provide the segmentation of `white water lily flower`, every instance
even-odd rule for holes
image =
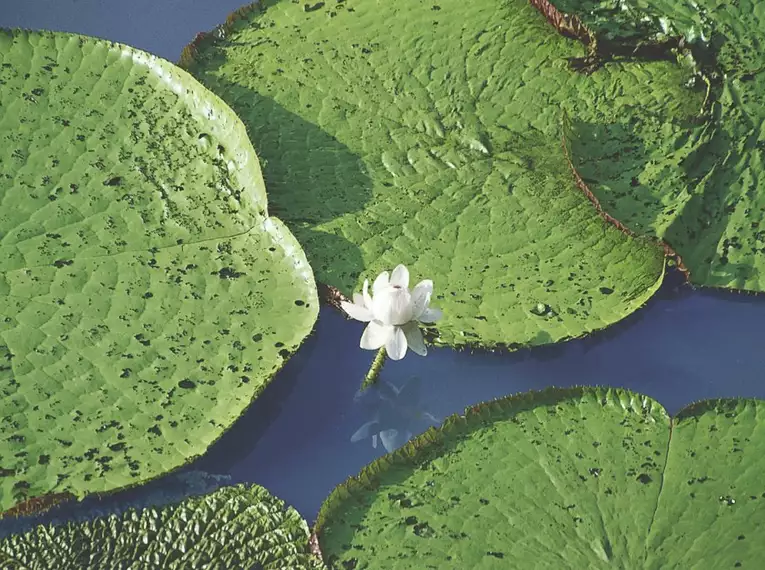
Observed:
[[[424,280],[417,284],[410,293],[409,286],[409,273],[405,265],[398,265],[391,274],[384,272],[377,277],[372,285],[372,294],[369,293],[369,281],[365,280],[362,294],[354,294],[353,303],[341,302],[342,309],[353,319],[368,323],[360,342],[360,348],[376,350],[384,346],[391,359],[398,360],[403,358],[408,348],[420,355],[425,356],[427,351],[418,323],[432,323],[441,318],[441,311],[429,307],[433,289],[433,280]]]

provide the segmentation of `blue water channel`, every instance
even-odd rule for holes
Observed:
[[[694,400],[719,397],[765,397],[765,297],[690,289],[673,276],[645,308],[613,327],[584,339],[509,354],[434,348],[426,358],[409,353],[403,361],[385,363],[379,386],[361,395],[357,392],[374,354],[357,347],[364,324],[346,320],[338,311],[323,306],[313,334],[232,429],[202,457],[186,469],[187,475],[173,474],[158,482],[98,500],[97,507],[107,511],[110,504],[159,502],[159,498],[203,490],[221,483],[256,482],[298,509],[312,523],[322,502],[332,488],[392,447],[470,405],[513,393],[552,386],[603,385],[624,387],[654,397],[672,414]],[[0,0],[0,26],[77,32],[124,42],[176,62],[182,48],[199,31],[211,29],[243,0],[129,0]],[[79,508],[70,506],[55,515],[68,516]],[[199,471],[224,476],[220,478],[200,476]],[[0,534],[11,530],[5,523]]]

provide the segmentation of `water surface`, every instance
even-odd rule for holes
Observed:
[[[394,445],[467,406],[512,393],[551,386],[600,385],[620,386],[655,397],[672,414],[693,401],[706,398],[743,396],[765,397],[765,340],[761,333],[765,315],[765,298],[700,290],[666,285],[646,307],[620,324],[581,340],[510,354],[433,349],[426,358],[410,354],[401,362],[388,362],[382,372],[383,389],[376,388],[359,398],[357,390],[374,354],[357,347],[364,324],[347,320],[335,310],[323,307],[314,333],[247,413],[206,455],[188,468],[225,475],[229,482],[249,481],[259,483],[298,509],[311,522],[330,489],[385,452],[385,444]],[[242,0],[131,0],[125,3],[106,0],[0,0],[0,26],[50,29],[95,35],[126,43],[175,61],[196,32],[213,28]],[[127,499],[154,501],[158,485],[179,485],[174,477],[99,501],[100,509]],[[208,483],[194,483],[196,491]]]

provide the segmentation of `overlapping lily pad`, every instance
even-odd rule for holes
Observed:
[[[651,242],[632,239],[603,221],[578,189],[562,150],[560,125],[563,108],[580,120],[605,125],[631,117],[652,116],[657,127],[693,120],[702,106],[705,90],[685,87],[695,71],[691,61],[621,62],[589,77],[569,70],[566,59],[586,53],[578,42],[561,36],[527,0],[382,3],[356,0],[311,4],[269,0],[233,15],[228,24],[187,49],[182,64],[238,111],[262,157],[272,204],[301,242],[319,280],[340,288],[347,295],[360,288],[362,281],[403,262],[417,277],[434,279],[438,306],[444,310],[437,342],[453,345],[479,344],[484,346],[541,344],[583,334],[615,322],[639,307],[660,284],[663,266],[662,251]]]
[[[325,566],[310,550],[307,524],[296,511],[257,485],[239,485],[234,487],[224,487],[208,495],[189,498],[177,505],[128,511],[123,514],[96,518],[91,521],[39,526],[26,533],[9,537],[0,541],[0,565],[7,570],[48,570],[52,568],[91,570],[126,568],[133,570],[177,570],[195,568],[211,570],[253,569],[272,570],[319,570]]]
[[[400,569],[411,568],[474,569],[527,568],[727,568],[756,566],[765,554],[765,490],[761,475],[765,467],[765,402],[756,400],[715,400],[692,405],[672,418],[652,399],[620,389],[574,388],[533,392],[482,404],[448,419],[442,428],[426,432],[393,454],[386,455],[333,491],[320,512],[316,528],[324,557],[330,568]]]
[[[639,35],[647,40],[681,34],[695,56],[700,72],[695,82],[707,85],[708,97],[704,119],[695,125],[661,124],[651,117],[595,125],[584,119],[575,125],[572,142],[574,163],[606,210],[633,230],[663,238],[681,255],[693,282],[703,285],[765,291],[765,234],[761,224],[765,208],[765,184],[763,178],[765,159],[765,136],[761,127],[765,118],[765,12],[758,2],[677,1],[621,2],[619,11],[609,2],[580,2],[556,1],[563,10],[572,10],[598,35],[613,38],[628,38]]]
[[[312,273],[298,243],[278,219],[267,215],[265,190],[256,156],[243,126],[230,108],[183,71],[162,60],[126,46],[71,34],[0,31],[0,391],[0,510],[47,493],[87,494],[139,483],[181,465],[204,451],[243,411],[312,328],[319,305]]]

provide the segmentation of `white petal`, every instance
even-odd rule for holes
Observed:
[[[411,322],[401,327],[405,335],[408,347],[417,354],[423,356],[427,356],[427,348],[424,342],[422,334],[419,328],[415,323]]]
[[[415,286],[412,292],[412,297],[413,315],[415,319],[419,319],[420,315],[427,309],[430,301],[433,289],[433,284],[432,280],[423,280]]]
[[[375,434],[372,436],[372,440],[373,448],[377,449],[377,442],[378,436],[379,435]]]
[[[369,308],[371,311],[372,305],[372,298],[368,291],[369,287],[369,283],[368,279],[365,279],[363,287],[363,293],[362,295],[365,307]]]
[[[389,273],[386,271],[380,274],[375,280],[372,286],[372,292],[374,296],[380,291],[385,288],[389,285]]]
[[[375,319],[386,324],[397,325],[401,325],[413,319],[413,311],[411,301],[411,295],[408,289],[390,286],[375,294],[373,299],[372,310]]]
[[[364,306],[354,303],[350,303],[345,301],[341,301],[341,307],[350,317],[356,320],[364,322],[368,322],[372,320],[372,312]]]
[[[386,325],[373,319],[367,326],[361,338],[360,345],[361,348],[371,350],[375,350],[380,348],[386,344],[394,335],[394,327],[390,325]]]
[[[403,288],[407,288],[409,283],[409,273],[406,267],[402,263],[395,267],[390,278],[390,285],[398,286]]]
[[[442,311],[438,309],[431,308],[427,308],[420,316],[418,320],[424,323],[433,323],[441,319],[442,315]]]
[[[360,306],[366,306],[365,303],[363,295],[358,293],[354,293],[353,296],[353,303]]]
[[[385,345],[388,356],[393,360],[400,360],[405,356],[407,349],[407,340],[401,327],[394,327],[394,334],[388,339]]]

